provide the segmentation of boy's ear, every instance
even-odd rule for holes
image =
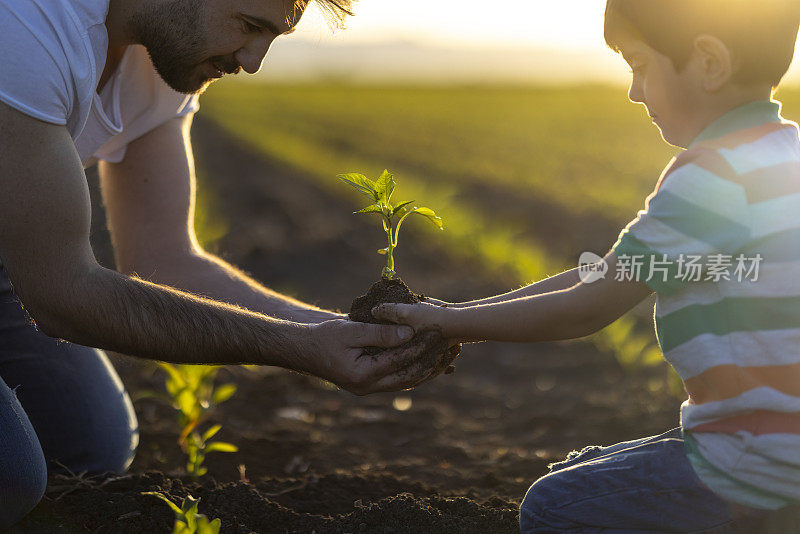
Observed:
[[[702,88],[708,92],[715,93],[722,89],[731,79],[734,67],[732,55],[726,44],[716,37],[709,35],[699,35],[694,42],[694,53],[699,61],[698,65],[702,79]]]

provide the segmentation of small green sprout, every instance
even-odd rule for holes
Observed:
[[[206,516],[198,513],[198,506],[200,499],[196,499],[191,496],[186,497],[183,501],[180,507],[171,502],[165,495],[159,492],[142,492],[142,495],[152,495],[162,500],[169,505],[175,514],[175,522],[173,528],[172,534],[219,534],[221,523],[219,518],[209,521]]]
[[[236,391],[236,385],[229,383],[215,387],[214,381],[220,367],[207,365],[175,365],[159,361],[159,366],[167,372],[165,384],[167,392],[166,400],[178,411],[178,419],[182,428],[179,443],[188,457],[186,470],[195,480],[207,472],[207,468],[202,465],[206,455],[211,452],[234,452],[238,450],[235,445],[220,441],[208,441],[221,429],[221,425],[214,425],[201,433],[199,428],[214,407],[230,398]]]
[[[387,264],[382,273],[382,277],[392,279],[395,275],[394,259],[393,254],[398,242],[399,231],[404,219],[413,214],[418,214],[428,219],[442,231],[444,222],[430,208],[410,206],[414,201],[403,201],[396,204],[391,204],[391,200],[396,184],[392,174],[385,170],[375,182],[361,174],[353,173],[337,175],[340,179],[370,199],[374,203],[354,213],[361,214],[377,214],[381,216],[383,228],[387,237],[388,247],[378,250],[378,254],[387,255]]]

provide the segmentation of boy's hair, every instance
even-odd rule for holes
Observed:
[[[311,1],[315,2],[334,27],[343,28],[346,17],[354,14],[352,10],[353,6],[356,0],[295,0],[295,14],[293,14],[293,19],[296,15],[298,10],[303,11]]]
[[[605,41],[612,50],[619,52],[619,39],[623,36],[631,37],[643,42],[658,52],[670,58],[678,72],[685,67],[692,53],[694,39],[701,34],[710,34],[724,42],[732,53],[735,70],[731,81],[742,84],[769,83],[776,88],[790,66],[794,53],[800,21],[800,0],[608,0],[605,15]]]

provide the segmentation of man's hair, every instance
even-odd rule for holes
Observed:
[[[608,0],[605,15],[605,40],[610,48],[619,53],[619,39],[625,36],[640,40],[658,52],[670,58],[678,72],[684,69],[691,55],[695,38],[704,33],[722,40],[731,52],[735,69],[732,81],[742,84],[770,83],[774,88],[778,85],[790,66],[794,53],[800,22],[800,0]]]
[[[353,5],[357,0],[295,0],[295,13],[292,18],[296,18],[297,11],[303,11],[311,1],[315,2],[334,27],[343,29],[345,18],[354,14],[352,10]]]

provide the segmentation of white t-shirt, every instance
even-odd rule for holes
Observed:
[[[110,0],[0,0],[0,101],[24,113],[43,121],[66,126],[73,139],[84,168],[101,159],[113,162],[121,161],[130,142],[172,118],[195,112],[198,108],[197,95],[185,95],[170,88],[156,72],[145,48],[139,45],[128,46],[118,67],[99,95],[96,89],[106,61],[108,38],[105,22]]]

